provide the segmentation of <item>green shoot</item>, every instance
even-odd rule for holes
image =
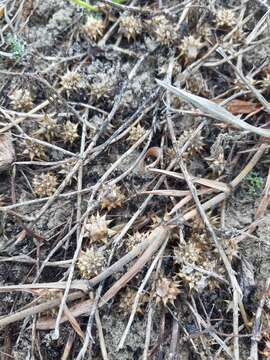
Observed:
[[[98,12],[100,11],[98,7],[93,5],[89,4],[82,0],[69,0],[76,5],[78,5],[82,7],[88,11],[93,12]],[[117,4],[121,4],[126,2],[126,0],[112,0],[112,2]]]

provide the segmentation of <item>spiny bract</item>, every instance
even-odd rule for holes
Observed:
[[[95,42],[103,35],[105,28],[105,24],[102,18],[98,17],[90,16],[87,19],[87,21],[83,27],[83,30],[86,35],[90,40]]]
[[[96,249],[93,247],[86,249],[86,251],[81,251],[81,253],[79,257],[77,262],[77,266],[82,277],[82,278],[89,279],[97,275],[104,269],[106,261],[104,254],[101,250]]]
[[[191,35],[190,36],[186,36],[182,39],[180,47],[180,51],[181,51],[180,55],[186,58],[187,61],[194,60],[198,57],[200,51],[204,45],[200,40]]]
[[[108,226],[111,222],[110,220],[106,220],[106,215],[100,216],[98,212],[96,216],[92,215],[86,224],[85,227],[86,232],[85,233],[85,237],[89,237],[91,243],[96,242],[102,242],[107,245],[108,236],[113,233],[109,230]]]
[[[117,185],[112,185],[114,186],[109,186],[108,188],[104,188],[103,192],[101,194],[101,207],[102,209],[106,209],[109,211],[114,208],[121,207],[122,207],[125,197],[121,190]]]
[[[15,89],[9,96],[10,100],[11,98],[11,103],[12,107],[16,110],[23,110],[27,111],[33,108],[33,99],[29,90],[23,89]]]
[[[219,9],[216,14],[216,23],[218,27],[223,28],[221,27],[226,27],[230,28],[234,26],[236,23],[237,22],[234,11],[230,10],[232,9],[228,9],[222,8],[224,9]]]
[[[40,197],[47,196],[52,196],[54,193],[56,189],[57,185],[57,180],[56,176],[50,173],[42,173],[42,174],[34,176],[32,184],[34,193],[38,196]]]
[[[127,139],[130,143],[134,143],[138,141],[144,135],[146,130],[139,124],[136,126],[131,127],[130,131],[129,132],[129,137]]]
[[[55,138],[57,134],[58,128],[57,120],[53,119],[53,118],[46,114],[45,114],[43,118],[39,121],[40,129],[46,140],[50,142],[53,138]]]
[[[72,90],[74,91],[80,88],[82,84],[82,79],[80,75],[80,74],[75,71],[67,71],[61,78],[61,85],[64,90],[72,91]]]
[[[140,18],[131,15],[129,16],[121,16],[120,21],[120,27],[119,32],[125,36],[128,40],[129,42],[131,38],[132,39],[135,40],[137,35],[141,34],[142,30],[142,23],[140,19]]]
[[[158,302],[163,302],[164,305],[168,305],[166,304],[169,303],[173,304],[180,292],[179,285],[179,283],[174,280],[164,277],[162,277],[157,281],[155,295],[157,303]]]
[[[45,159],[46,157],[45,149],[43,145],[35,142],[29,139],[28,138],[25,142],[25,149],[23,152],[23,154],[28,155],[31,161],[35,159]]]
[[[61,132],[61,136],[65,144],[66,143],[74,143],[79,136],[78,131],[77,133],[78,124],[75,124],[68,120],[64,125],[63,130],[63,132]]]

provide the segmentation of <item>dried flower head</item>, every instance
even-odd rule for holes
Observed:
[[[104,254],[101,250],[95,249],[94,247],[90,247],[92,248],[89,248],[85,251],[81,251],[81,253],[79,257],[77,262],[77,266],[82,277],[82,278],[89,279],[97,275],[104,269],[106,261]]]
[[[193,36],[191,35],[189,36],[185,36],[181,42],[180,49],[181,53],[179,54],[184,57],[187,61],[191,61],[196,59],[198,56],[200,51],[204,45],[200,40],[201,39],[197,39]]]
[[[11,133],[5,133],[0,135],[0,172],[8,170],[15,158],[15,150],[12,141]]]
[[[224,152],[218,153],[216,157],[210,157],[204,158],[208,163],[208,164],[214,175],[218,175],[219,176],[224,172],[226,164],[226,160],[224,158]]]
[[[132,308],[137,292],[136,290],[129,287],[127,287],[124,292],[121,293],[120,298],[118,304],[118,309],[119,313],[125,317],[129,316],[132,310]],[[147,303],[148,303],[149,299],[149,295],[145,293],[140,296],[140,297],[138,305],[135,312],[142,315],[144,312],[144,308]]]
[[[156,300],[159,304],[159,302],[163,302],[164,305],[167,305],[167,303],[173,304],[180,292],[179,285],[179,283],[174,280],[164,277],[163,277],[157,281],[155,293]]]
[[[136,246],[145,240],[146,240],[149,235],[149,233],[148,232],[144,233],[136,232],[132,235],[128,235],[128,239],[127,237],[126,242],[127,250],[130,251]]]
[[[224,9],[219,9],[216,14],[216,23],[219,28],[230,28],[234,26],[236,24],[237,20],[235,16],[235,14],[231,9],[227,9],[223,8]]]
[[[234,258],[238,257],[239,247],[237,242],[232,238],[223,238],[222,240],[224,247],[225,252],[231,262]],[[217,253],[217,250],[216,251]]]
[[[58,131],[58,127],[57,120],[53,119],[53,118],[46,114],[45,114],[43,118],[40,120],[39,124],[41,128],[41,132],[43,133],[45,138],[50,142],[56,136]]]
[[[121,207],[122,207],[125,197],[118,186],[117,185],[113,185],[103,190],[100,197],[101,197],[101,207],[102,209],[106,209],[109,211],[114,208]]]
[[[89,16],[86,23],[83,27],[83,30],[86,35],[90,40],[95,42],[103,35],[105,28],[105,24],[102,18],[99,17]]]
[[[153,29],[156,40],[162,44],[163,45],[170,45],[172,44],[176,41],[177,37],[177,33],[175,24],[174,24],[167,19],[164,15],[159,15],[161,16],[157,16],[151,20],[150,25],[153,26]]]
[[[12,107],[16,110],[23,110],[27,111],[33,108],[33,99],[29,90],[23,89],[15,89],[9,97],[11,99],[11,103]]]
[[[111,75],[106,73],[99,73],[96,77],[93,82],[90,86],[90,93],[92,97],[96,100],[98,100],[101,98],[105,98],[109,97],[113,88],[114,84],[114,83],[113,79]]]
[[[186,157],[191,156],[197,154],[195,153],[200,154],[204,147],[203,137],[202,137],[201,133],[198,133],[193,139],[190,143],[186,151],[183,155],[183,157]],[[180,149],[190,138],[193,134],[193,129],[187,129],[189,130],[184,130],[184,131],[177,141],[177,148]],[[176,154],[173,148],[168,148],[167,150],[167,154],[169,158],[173,158],[177,155]]]
[[[61,136],[65,144],[66,143],[74,143],[79,136],[78,131],[77,133],[78,124],[75,124],[68,120],[64,125],[64,128],[62,133],[61,131]]]
[[[127,139],[130,143],[134,143],[138,141],[144,135],[146,130],[139,124],[136,126],[131,127],[130,131],[129,132],[129,137]]]
[[[46,155],[44,146],[29,139],[27,139],[26,141],[25,139],[25,144],[26,148],[23,152],[23,154],[28,155],[31,161],[34,159],[46,159]]]
[[[108,226],[111,222],[111,220],[106,220],[106,215],[100,216],[98,212],[96,216],[92,215],[87,223],[85,227],[86,232],[85,233],[85,237],[91,238],[90,239],[90,243],[97,242],[102,242],[107,245],[108,236],[112,235],[113,233],[114,232],[109,230]]]
[[[125,36],[130,42],[130,38],[131,39],[135,40],[137,36],[141,34],[143,28],[142,25],[141,19],[138,17],[136,17],[131,15],[129,16],[121,16],[120,21],[120,27],[119,32]]]
[[[80,74],[75,71],[70,71],[68,70],[61,78],[61,85],[64,90],[72,91],[76,91],[77,90],[81,87],[82,83],[82,79],[80,75]]]
[[[42,173],[39,175],[35,175],[32,182],[33,190],[36,195],[40,197],[47,196],[52,196],[56,190],[57,184],[57,180],[56,176],[50,173]]]
[[[72,170],[76,163],[76,160],[71,158],[71,159],[68,160],[61,164],[61,171],[60,169],[59,173],[66,177]],[[76,172],[72,177],[69,182],[69,185],[73,180],[77,181],[77,177]]]

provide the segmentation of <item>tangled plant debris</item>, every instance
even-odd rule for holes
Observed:
[[[187,360],[208,359],[261,360],[270,358],[270,293],[269,286],[270,226],[269,205],[270,173],[269,169],[270,55],[268,26],[270,7],[264,1],[202,0],[119,0],[23,1],[3,0],[0,5],[1,40],[0,59],[0,257],[1,335],[0,350],[2,359],[101,359],[105,360],[152,359]]]

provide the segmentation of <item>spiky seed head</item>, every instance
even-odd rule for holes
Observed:
[[[156,40],[162,44],[163,45],[170,45],[172,44],[176,41],[177,37],[177,33],[175,24],[171,23],[165,16],[161,15],[162,16],[158,16],[153,19],[152,20],[152,25],[154,28],[154,33]]]
[[[219,176],[224,172],[226,164],[226,160],[224,158],[224,152],[220,153],[215,157],[208,157],[204,158],[208,163],[210,168],[214,174]]]
[[[103,35],[105,28],[105,24],[102,18],[91,16],[89,16],[84,26],[83,25],[83,30],[86,35],[90,40],[95,42]]]
[[[201,153],[204,148],[205,145],[203,141],[203,136],[199,132],[193,139],[189,145],[187,150],[186,151],[183,155],[183,157],[186,157]],[[190,138],[193,134],[194,130],[192,129],[187,129],[189,130],[184,130],[184,131],[177,141],[177,148],[180,149]],[[169,158],[169,159],[173,158],[177,155],[176,154],[173,148],[168,148],[166,152]]]
[[[216,14],[216,23],[219,28],[225,28],[223,27],[229,28],[233,27],[237,22],[234,11],[230,10],[232,9],[228,9],[222,8],[224,9],[219,9]]]
[[[229,259],[231,261],[236,258],[238,257],[239,247],[237,242],[232,238],[223,238],[222,240],[224,247],[225,252]],[[216,252],[218,252],[216,248],[215,251]]]
[[[127,237],[126,242],[127,250],[130,251],[136,246],[145,240],[146,240],[149,235],[149,233],[148,232],[144,233],[136,232],[132,235],[128,235],[128,239]]]
[[[204,45],[200,40],[191,35],[190,36],[186,36],[182,39],[180,47],[181,55],[186,58],[187,61],[195,60],[197,58],[200,51]]]
[[[76,160],[71,158],[71,159],[68,160],[61,164],[61,171],[60,169],[59,173],[66,177],[72,170],[76,163]],[[77,181],[77,177],[76,172],[72,177],[69,182],[69,185],[73,180]]]
[[[136,290],[129,287],[127,287],[124,292],[121,293],[120,298],[118,304],[118,309],[119,313],[125,317],[127,317],[130,315],[137,291]],[[147,303],[148,303],[149,299],[149,294],[145,293],[140,296],[140,297],[138,305],[135,312],[142,315],[144,312],[144,308]]]
[[[189,287],[189,291],[192,292],[193,290],[199,292],[207,287],[207,280],[205,275],[198,271],[196,271],[192,268],[193,267],[188,265],[184,265],[181,270],[180,272],[176,273],[176,275],[181,281]]]
[[[201,247],[198,243],[194,241],[191,241],[187,243],[182,245],[174,249],[175,262],[179,264],[186,262],[193,264],[198,264],[202,261],[203,252]]]
[[[31,161],[32,161],[35,159],[46,159],[46,155],[44,146],[29,139],[28,138],[25,142],[25,149],[23,152],[23,154],[28,155]]]
[[[134,143],[138,141],[144,135],[146,130],[139,124],[136,126],[131,127],[130,131],[129,132],[129,137],[127,139],[130,143]]]
[[[101,98],[105,98],[109,97],[111,91],[112,91],[114,83],[111,75],[104,73],[99,73],[93,82],[90,86],[90,93],[92,97],[96,100],[98,100]]]
[[[33,99],[29,90],[25,89],[15,89],[9,96],[10,100],[11,98],[11,103],[12,107],[16,110],[23,110],[27,111],[33,108]]]
[[[77,262],[77,266],[82,277],[82,278],[89,279],[97,275],[104,269],[106,261],[104,254],[101,250],[96,249],[93,247],[86,249],[86,251],[81,251],[81,253],[79,257]]]
[[[164,305],[167,305],[167,303],[173,304],[180,292],[179,285],[179,283],[174,280],[164,277],[163,277],[157,281],[155,294],[156,300],[159,304],[159,302],[163,302]]]
[[[61,82],[60,80],[61,85],[64,90],[72,91],[76,91],[77,90],[81,87],[82,81],[81,75],[78,72],[74,71],[70,71],[68,70],[61,78]]]
[[[106,220],[106,215],[100,216],[98,212],[96,216],[92,215],[88,221],[85,227],[86,232],[85,233],[85,237],[91,238],[90,239],[90,243],[97,242],[102,242],[107,245],[108,236],[112,233],[109,230],[108,225],[109,225],[111,221],[110,220]]]
[[[58,127],[57,120],[53,119],[53,118],[46,114],[45,114],[43,118],[40,120],[39,124],[41,128],[42,133],[43,133],[45,138],[50,142],[52,139],[56,137],[58,131]]]
[[[43,173],[39,175],[35,175],[33,179],[32,185],[34,193],[39,197],[52,196],[56,190],[57,184],[58,182],[56,176],[50,173]]]
[[[113,185],[108,188],[104,189],[102,193],[101,194],[101,207],[102,209],[106,209],[109,211],[114,208],[121,207],[122,207],[125,197],[121,190],[117,185]]]
[[[79,136],[78,131],[77,133],[78,124],[75,124],[68,120],[64,125],[64,128],[62,133],[61,131],[61,136],[64,142],[65,143],[69,143],[71,144],[75,142]]]
[[[129,42],[131,39],[135,40],[137,36],[141,34],[143,28],[142,25],[141,19],[132,15],[128,16],[121,16],[120,21],[120,25],[119,32],[124,35],[127,39]]]

